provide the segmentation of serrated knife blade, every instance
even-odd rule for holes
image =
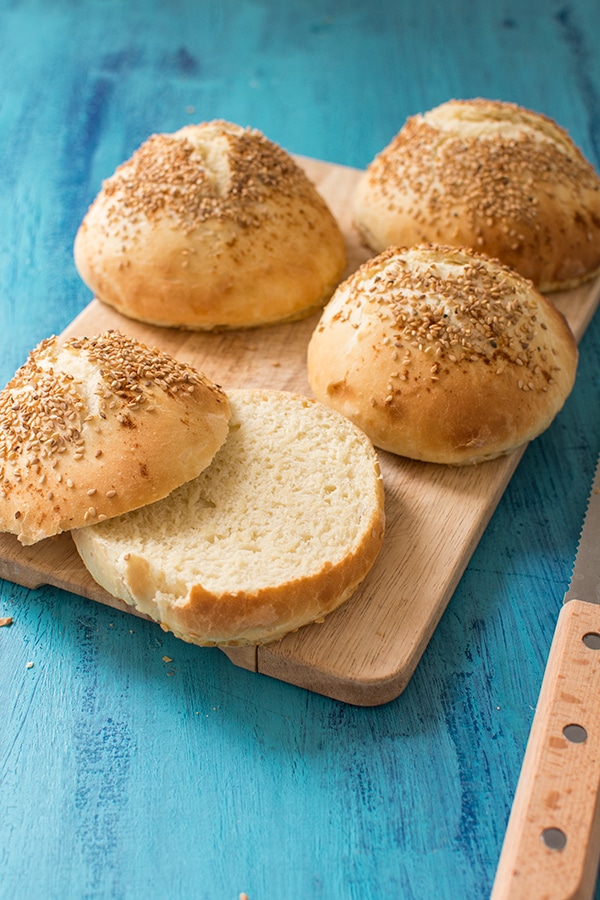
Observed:
[[[600,604],[600,460],[599,458],[585,516],[569,588],[564,597],[564,602],[577,599],[596,604]]]
[[[557,623],[508,823],[492,892],[492,900],[559,900],[593,898],[600,856],[600,464],[599,457],[583,524],[571,579]]]

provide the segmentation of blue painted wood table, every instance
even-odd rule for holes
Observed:
[[[83,898],[234,900],[244,893],[252,900],[483,898],[489,896],[560,604],[568,582],[600,440],[600,317],[594,317],[582,339],[576,388],[552,426],[527,448],[408,685],[398,697],[376,707],[355,706],[233,665],[221,651],[187,646],[150,623],[52,586],[30,590],[8,580],[0,582],[0,616],[13,622],[0,630],[0,897],[7,900],[73,900]],[[600,6],[596,0],[447,0],[301,0],[289,4],[272,0],[0,0],[0,377],[4,385],[38,340],[64,329],[91,301],[72,264],[72,242],[79,223],[100,182],[150,134],[217,117],[258,128],[293,153],[363,169],[410,116],[451,98],[482,96],[513,101],[549,115],[566,128],[594,166],[600,166]]]

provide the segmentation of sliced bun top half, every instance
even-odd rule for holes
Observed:
[[[184,482],[198,475],[210,462],[228,434],[229,402],[224,392],[194,368],[118,332],[110,331],[93,337],[72,338],[62,341],[54,336],[40,342],[0,395],[0,529],[17,535],[22,544],[29,544],[58,533],[109,518],[159,499]]]

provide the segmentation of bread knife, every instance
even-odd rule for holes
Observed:
[[[600,463],[599,458],[580,538],[571,580],[558,619],[506,831],[492,892],[492,900],[561,900],[593,897],[600,854]]]

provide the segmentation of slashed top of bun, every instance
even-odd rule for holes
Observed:
[[[91,337],[75,337],[62,341],[55,335],[42,341],[0,394],[0,529],[15,534],[26,545],[60,532],[117,515],[165,496],[175,487],[198,474],[208,464],[227,436],[230,411],[227,397],[220,388],[190,366],[113,330]]]
[[[314,195],[312,185],[290,155],[256,129],[244,128],[222,120],[212,122],[186,126],[171,134],[161,133],[151,135],[127,161],[119,165],[114,174],[103,183],[103,192],[116,203],[106,211],[110,224],[126,238],[126,223],[135,223],[140,214],[152,220],[166,213],[177,227],[188,233],[207,221],[229,219],[244,227],[260,225],[260,204],[268,199],[274,190],[285,196],[294,196],[305,202],[312,202]]]

